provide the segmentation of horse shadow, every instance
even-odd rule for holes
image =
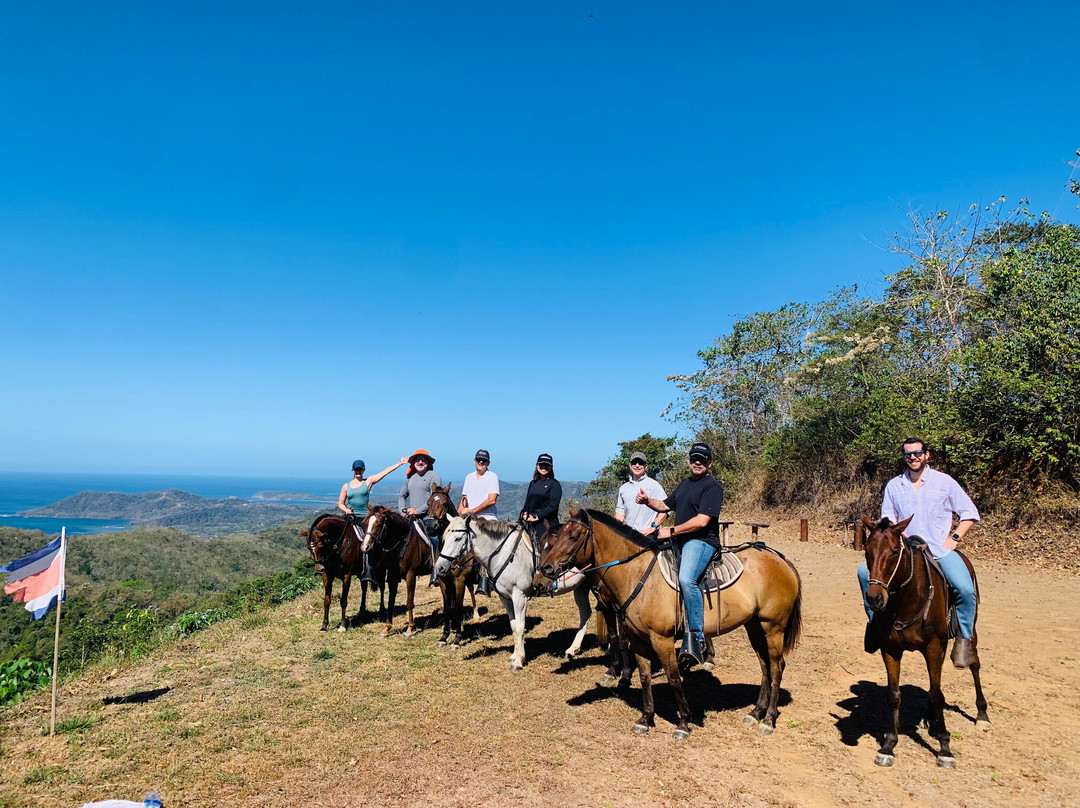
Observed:
[[[760,691],[760,685],[742,683],[722,684],[713,674],[702,669],[695,669],[683,673],[683,688],[691,710],[691,722],[702,727],[707,714],[748,710],[756,704]],[[578,696],[567,699],[568,706],[578,706],[592,704],[615,696],[632,709],[641,710],[643,703],[641,688],[639,684],[631,687],[621,686],[614,689],[595,685]],[[671,688],[666,686],[666,680],[657,664],[653,662],[653,691],[656,716],[677,725],[679,719],[677,705]],[[781,687],[778,698],[778,707],[790,705],[793,699],[789,691]]]
[[[842,743],[851,747],[857,746],[861,738],[870,737],[879,743],[883,742],[890,720],[890,710],[887,700],[887,688],[878,683],[862,680],[850,687],[852,696],[837,702],[837,707],[848,712],[846,716],[831,712],[836,727],[840,734]],[[937,750],[918,732],[919,726],[928,711],[929,697],[926,691],[914,685],[901,685],[901,699],[899,711],[899,735],[907,737],[933,754],[937,755]],[[963,714],[957,707],[945,707]]]
[[[102,705],[135,704],[144,704],[157,699],[171,690],[171,687],[165,687],[133,693],[125,696],[113,697],[106,697],[102,699]]]
[[[486,645],[477,649],[464,657],[466,659],[475,659],[488,657],[513,651],[512,635],[509,619],[505,612],[497,611],[489,611],[482,621],[469,623],[465,628],[469,641],[481,639],[496,640],[511,637],[511,645]],[[541,617],[526,615],[525,639],[527,656],[535,657],[533,650],[533,639],[529,637],[529,631],[541,622]]]

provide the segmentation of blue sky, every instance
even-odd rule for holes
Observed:
[[[878,288],[899,261],[873,245],[903,226],[906,208],[960,210],[1004,196],[1077,223],[1076,199],[1064,192],[1080,137],[1076,3],[832,4],[825,10],[787,2],[742,9],[716,3],[234,3],[8,3],[0,21],[0,471],[121,471],[333,475],[361,456],[375,470],[422,445],[459,477],[477,447],[489,448],[501,477],[524,480],[541,450],[553,454],[563,479],[589,479],[624,439],[677,431],[659,415],[677,391],[665,376],[697,369],[696,353],[742,316],[793,301],[819,300],[839,284]]]

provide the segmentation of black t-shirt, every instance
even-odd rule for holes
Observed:
[[[691,533],[679,533],[675,539],[679,544],[691,539],[698,539],[720,548],[718,520],[723,502],[723,488],[720,482],[708,473],[696,481],[689,477],[678,484],[676,490],[664,500],[665,504],[675,511],[675,525],[680,525],[698,515],[704,514],[710,517],[708,525]]]
[[[521,514],[535,514],[538,518],[538,523],[542,523],[546,519],[552,527],[558,523],[559,511],[562,495],[561,483],[552,478],[542,478],[530,482]]]

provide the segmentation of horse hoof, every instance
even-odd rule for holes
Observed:
[[[336,629],[338,633],[345,633],[348,629],[344,626],[340,626]]]
[[[568,651],[564,653],[564,657],[567,661],[571,661],[574,659],[575,655],[572,651]]]
[[[938,767],[950,769],[955,768],[955,758],[951,756],[939,756],[937,759],[937,763]]]
[[[461,644],[459,641],[455,641],[451,644],[451,648],[455,649],[459,649],[461,648]]]
[[[405,630],[407,631],[403,632],[403,636],[411,638],[412,637],[416,634],[416,632],[412,630]]]
[[[759,724],[759,720],[752,715],[745,715],[742,723],[746,726],[755,726]]]
[[[886,767],[892,766],[895,760],[894,755],[881,753],[879,752],[876,756],[874,761],[876,765]]]
[[[648,725],[641,723],[636,723],[632,728],[632,732],[637,735],[644,735],[648,734],[649,730]]]
[[[678,728],[672,733],[672,738],[675,740],[686,740],[689,736],[689,730]]]
[[[764,722],[760,722],[758,726],[758,734],[763,735],[770,735],[774,733],[775,729],[774,727]]]
[[[439,639],[437,643],[438,648],[439,647],[444,647],[448,644],[446,639]]]
[[[606,673],[597,684],[601,687],[608,688],[614,687],[618,681],[617,678],[609,673]]]
[[[324,625],[318,630],[321,632],[327,632],[328,628],[329,627]]]
[[[715,663],[710,660],[706,660],[702,666],[704,671],[712,671],[715,667]]]
[[[992,727],[992,723],[988,720],[983,719],[981,720],[977,720],[975,726],[977,730],[984,731],[989,731]]]

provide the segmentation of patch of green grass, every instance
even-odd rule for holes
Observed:
[[[51,784],[68,772],[65,767],[57,765],[51,765],[38,768],[31,771],[25,775],[22,781],[23,785],[32,785],[44,783]]]
[[[241,623],[242,628],[247,630],[259,628],[269,625],[270,620],[268,615],[260,612],[251,614],[244,617]]]
[[[176,721],[180,718],[180,714],[177,710],[171,709],[166,709],[155,715],[155,721],[164,722]]]
[[[330,650],[325,649],[319,651],[314,654],[314,659],[317,661],[329,660],[335,657],[335,652]]]
[[[959,733],[955,732],[950,732],[950,735],[951,739],[956,740],[962,740],[963,736]]]
[[[91,728],[98,722],[98,718],[90,716],[77,716],[57,722],[55,728],[57,734],[64,734],[81,732]],[[43,730],[43,734],[47,734],[47,730]]]
[[[802,726],[802,722],[797,720],[788,720],[786,725],[790,728],[797,728]]]

